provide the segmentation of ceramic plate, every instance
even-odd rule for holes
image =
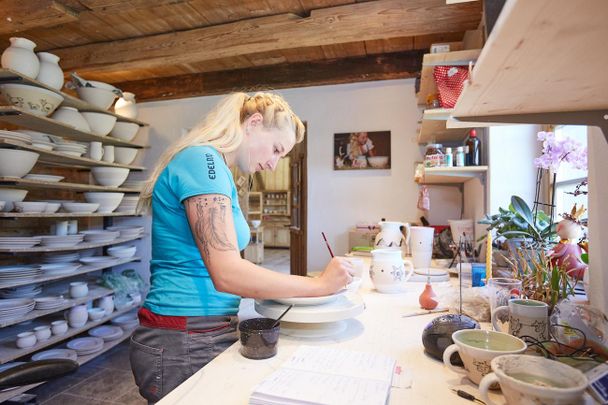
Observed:
[[[332,295],[315,297],[305,297],[283,298],[273,299],[273,301],[286,305],[303,306],[310,306],[321,305],[326,304],[332,302],[339,296],[345,293],[348,290],[342,290]]]
[[[52,350],[42,351],[37,353],[32,356],[32,361],[42,360],[49,359],[67,359],[77,361],[77,355],[76,351],[67,349],[50,349]]]
[[[67,348],[75,350],[78,352],[86,352],[94,350],[97,350],[102,347],[104,342],[103,339],[94,337],[86,337],[82,338],[78,338],[71,341],[67,343]]]

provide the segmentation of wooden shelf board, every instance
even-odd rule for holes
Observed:
[[[8,69],[0,69],[0,83],[12,83],[32,85],[37,87],[41,87],[60,95],[64,97],[64,100],[61,105],[76,108],[80,111],[91,112],[98,112],[115,116],[119,121],[136,123],[141,126],[147,126],[148,124],[138,120],[125,117],[108,110],[104,110],[98,107],[92,105],[78,98],[50,87],[38,81],[25,76],[18,72]]]
[[[146,168],[141,166],[119,164],[117,163],[109,163],[102,161],[97,161],[89,158],[73,156],[59,152],[51,151],[34,146],[20,141],[5,139],[0,139],[0,146],[6,146],[15,147],[19,149],[31,151],[38,153],[40,156],[37,162],[61,166],[68,166],[72,168],[89,168],[98,166],[124,168],[136,171],[146,170]]]
[[[75,246],[69,247],[49,247],[41,246],[28,248],[18,249],[0,249],[0,253],[39,253],[54,252],[73,251],[108,246],[119,244],[125,242],[131,241],[142,238],[146,235],[141,235],[141,236],[126,238],[118,238],[108,242],[100,243],[81,243]]]
[[[57,182],[52,182],[5,176],[0,178],[0,186],[5,185],[14,186],[23,189],[54,189],[78,191],[78,192],[95,191],[121,192],[126,193],[138,193],[142,190],[138,189],[115,187],[111,187],[79,183]]]
[[[429,109],[424,111],[417,140],[419,144],[425,144],[431,142],[437,142],[441,143],[446,142],[462,142],[466,136],[469,128],[447,128],[446,124],[451,115],[452,109]]]
[[[434,66],[447,65],[453,65],[468,66],[469,62],[477,59],[481,51],[480,49],[474,49],[472,50],[466,50],[441,53],[425,54],[423,57],[420,82],[420,90],[417,96],[418,104],[421,105],[426,105],[428,96],[438,93],[433,74]]]
[[[114,217],[118,217],[141,216],[140,214],[124,212],[100,213],[93,213],[89,214],[81,213],[63,213],[65,212],[57,213],[27,213],[5,212],[0,212],[0,219],[3,218],[11,219],[18,218],[91,218]]]
[[[81,131],[76,129],[61,122],[45,117],[31,114],[17,107],[4,105],[0,107],[0,120],[12,124],[28,128],[34,130],[59,136],[69,139],[88,142],[93,141],[103,142],[105,144],[137,148],[144,148],[145,146],[130,142],[125,141],[109,136],[101,136]]]
[[[489,117],[496,122],[562,123],[571,124],[569,115],[560,116],[560,112],[586,112],[597,111],[598,118],[588,124],[601,123],[602,113],[608,112],[608,77],[605,73],[605,68],[608,64],[608,53],[604,52],[608,29],[605,18],[608,13],[608,3],[602,0],[594,0],[584,6],[568,0],[544,0],[534,1],[515,0],[506,3],[480,55],[473,71],[471,84],[466,86],[456,105],[454,116],[466,120],[479,120],[483,117]],[[512,116],[523,115],[519,121],[501,121],[501,116]],[[543,113],[555,113],[550,117],[542,117]],[[535,119],[544,121],[530,121]]]
[[[0,289],[11,288],[26,285],[44,283],[51,281],[53,281],[70,278],[76,276],[93,272],[109,268],[116,266],[141,260],[141,257],[131,257],[133,258],[120,259],[111,263],[97,266],[85,265],[81,267],[76,271],[71,273],[63,274],[42,276],[24,281],[18,281],[6,283],[0,283]]]
[[[418,183],[422,184],[461,184],[473,178],[479,177],[487,172],[488,168],[487,166],[468,166],[464,167],[439,167],[425,168],[423,180]]]

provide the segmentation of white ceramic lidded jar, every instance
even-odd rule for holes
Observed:
[[[40,67],[40,63],[36,55],[33,50],[37,46],[34,42],[25,38],[15,37],[10,38],[11,45],[3,53],[1,59],[1,64],[3,68],[10,69],[18,72],[35,80],[38,75]]]
[[[68,322],[70,327],[78,328],[84,326],[88,319],[88,312],[86,304],[82,304],[74,307],[69,310],[69,311],[65,313],[65,317]]]
[[[58,56],[47,52],[41,52],[37,54],[40,62],[40,68],[36,79],[42,83],[57,90],[61,90],[64,82],[64,77],[63,72],[58,63],[60,59]]]
[[[137,118],[138,110],[135,99],[135,94],[128,92],[123,92],[123,97],[119,98],[116,102],[114,108],[115,113],[128,118],[135,119]]]
[[[399,293],[406,291],[406,283],[413,273],[414,269],[412,262],[402,259],[401,254],[401,250],[389,249],[375,249],[371,251],[372,257],[370,272],[370,277],[377,291],[381,293]],[[410,270],[406,272],[405,267],[406,263]]]

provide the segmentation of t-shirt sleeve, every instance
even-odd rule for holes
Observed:
[[[220,194],[231,197],[231,190],[230,171],[220,157],[207,148],[188,148],[178,154],[170,164],[169,181],[173,191],[181,202],[195,195],[212,194]]]

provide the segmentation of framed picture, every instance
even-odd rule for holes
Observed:
[[[375,131],[373,132],[362,132],[340,133],[334,134],[334,170],[346,170],[391,169],[391,131]]]

